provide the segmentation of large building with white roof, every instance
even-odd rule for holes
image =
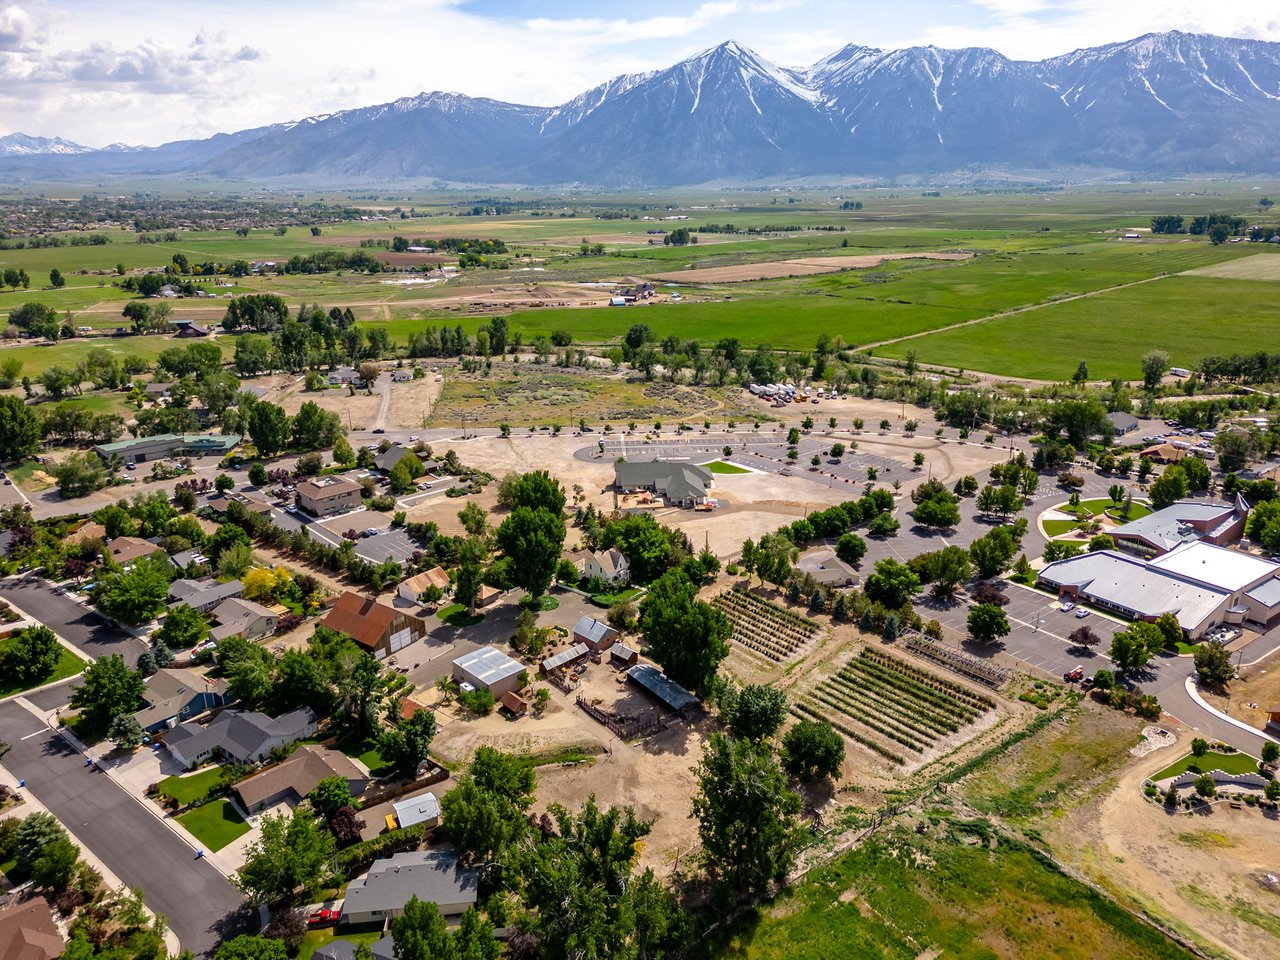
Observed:
[[[1197,540],[1180,545],[1153,560],[1145,560],[1117,551],[1107,550],[1082,554],[1049,564],[1039,574],[1038,583],[1064,596],[1075,597],[1134,620],[1154,621],[1163,613],[1173,613],[1189,638],[1196,641],[1217,624],[1251,624],[1265,629],[1280,620],[1280,565],[1258,557]]]

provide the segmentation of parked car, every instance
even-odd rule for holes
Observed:
[[[335,909],[327,908],[323,908],[309,915],[307,922],[309,926],[315,927],[336,924],[340,913]]]
[[[1062,603],[1060,608],[1062,612],[1069,612],[1074,609],[1075,609],[1076,605],[1073,601],[1067,601]]]
[[[1084,671],[1082,666],[1077,666],[1072,670],[1064,674],[1063,677],[1064,682],[1072,683],[1080,681],[1084,678]]]
[[[374,434],[384,434],[386,429],[382,428],[374,428],[371,432]]]
[[[1081,619],[1085,618],[1089,616],[1091,611],[1085,608],[1080,608],[1075,611],[1075,618]]]

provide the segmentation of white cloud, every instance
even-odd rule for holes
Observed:
[[[35,18],[14,3],[0,7],[0,52],[22,51],[28,49],[40,39],[42,32]]]

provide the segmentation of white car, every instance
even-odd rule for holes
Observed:
[[[1085,608],[1080,608],[1075,611],[1075,617],[1078,619],[1084,619],[1090,615],[1091,611]]]
[[[417,441],[421,438],[417,435],[411,435],[407,438],[411,442]]]
[[[1066,602],[1062,603],[1060,608],[1062,612],[1069,612],[1075,608],[1075,603],[1071,601]]]

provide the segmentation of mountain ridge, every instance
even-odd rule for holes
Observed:
[[[418,178],[457,182],[638,187],[813,177],[928,175],[996,168],[1035,170],[1078,168],[1154,174],[1273,171],[1272,147],[1280,130],[1280,43],[1174,31],[1078,50],[1040,61],[1013,60],[988,47],[879,49],[850,43],[804,68],[780,66],[733,39],[663,69],[614,77],[555,107],[531,106],[438,91],[228,134],[146,148],[90,150],[62,140],[11,135],[0,139],[0,172],[18,176],[126,172],[252,180],[298,179],[321,182],[374,182]]]

